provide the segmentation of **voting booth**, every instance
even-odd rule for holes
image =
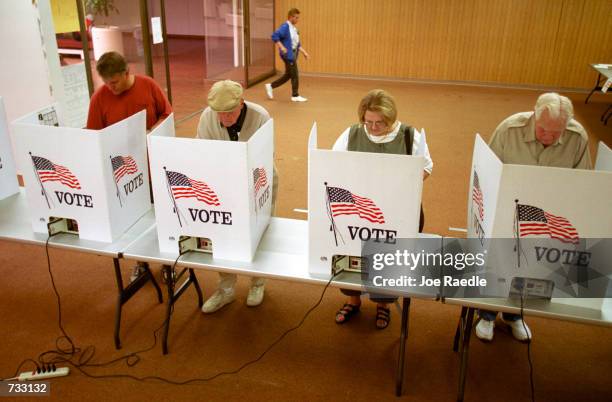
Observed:
[[[468,237],[479,239],[476,244],[488,253],[487,266],[490,282],[502,289],[500,293],[508,295],[522,284],[529,283],[543,291],[550,287],[550,296],[568,299],[555,299],[555,301],[599,309],[609,284],[612,260],[610,252],[610,239],[612,235],[612,210],[609,205],[612,198],[612,172],[605,171],[503,164],[480,136],[476,134],[468,200]],[[609,164],[610,153],[600,152],[602,166]]]
[[[599,142],[595,165],[595,170],[612,172],[612,151],[604,142]]]
[[[309,271],[313,275],[329,275],[337,261],[348,258],[348,268],[361,263],[359,258],[362,254],[362,241],[378,240],[383,244],[392,244],[396,238],[415,238],[418,233],[424,167],[425,163],[423,156],[417,156],[322,150],[316,148],[316,122],[310,134],[308,169]]]
[[[151,132],[148,138],[155,211],[160,251],[177,254],[190,250],[212,252],[214,258],[241,261],[251,261],[271,216],[274,132],[272,118],[267,122],[245,142],[225,141],[175,137],[173,116],[172,115]]]
[[[23,176],[34,233],[51,233],[62,231],[77,233],[81,239],[105,242],[112,242],[120,236],[151,208],[147,163],[145,110],[100,131],[66,127],[63,126],[63,116],[55,104],[27,115],[13,122],[12,126],[18,168]]]
[[[19,187],[14,159],[13,159],[11,142],[8,127],[6,114],[2,97],[0,97],[0,200],[10,196],[19,192]]]

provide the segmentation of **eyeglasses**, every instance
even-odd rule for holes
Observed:
[[[387,126],[386,122],[382,121],[369,121],[365,120],[363,124],[369,128],[375,127],[378,128],[383,128],[387,127]]]

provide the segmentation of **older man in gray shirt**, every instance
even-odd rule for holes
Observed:
[[[203,111],[198,125],[196,138],[205,139],[233,141],[246,141],[266,122],[270,119],[268,112],[261,106],[243,99],[243,88],[239,83],[229,80],[215,82],[208,94],[208,107]],[[235,300],[235,285],[237,278],[236,274],[219,273],[220,277],[218,288],[214,293],[204,304],[201,310],[205,313],[212,313]],[[262,278],[253,277],[246,302],[247,306],[258,306],[263,301],[264,293],[264,282]],[[272,211],[274,209],[278,180],[275,168],[273,182]]]
[[[533,111],[518,113],[506,118],[496,129],[488,145],[503,163],[581,169],[592,169],[590,153],[588,147],[588,136],[582,125],[573,119],[573,105],[569,99],[556,93],[544,93],[538,97]],[[489,341],[493,340],[495,323],[497,312],[484,310],[479,310],[480,319],[475,330],[477,337],[482,340]],[[518,314],[502,313],[502,320],[509,325],[515,338],[520,341],[526,341],[531,339],[531,331]]]

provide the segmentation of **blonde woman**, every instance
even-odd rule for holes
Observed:
[[[376,89],[369,92],[361,101],[358,108],[359,123],[347,128],[336,141],[332,149],[336,151],[350,151],[413,155],[418,154],[424,155],[426,163],[423,174],[424,180],[432,173],[433,163],[425,139],[420,133],[397,119],[397,108],[394,98],[388,93],[381,89]],[[336,323],[341,324],[348,322],[352,316],[360,312],[361,302],[361,291],[341,289],[342,293],[348,295],[349,299],[336,314],[335,319]],[[397,299],[371,294],[370,299],[377,303],[376,328],[384,329],[390,324],[390,311],[387,305]],[[422,231],[424,219],[422,210],[419,231]]]

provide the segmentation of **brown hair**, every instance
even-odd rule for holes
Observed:
[[[128,69],[127,63],[125,59],[122,55],[117,52],[112,51],[103,54],[99,59],[96,65],[96,69],[99,75],[104,78],[109,78],[118,73],[126,72]]]
[[[369,92],[361,101],[358,108],[358,115],[360,123],[364,123],[364,117],[366,111],[378,112],[382,115],[386,125],[390,127],[396,121],[397,115],[397,110],[394,98],[387,92],[381,89],[374,89]]]
[[[300,13],[299,9],[295,8],[291,8],[288,12],[288,18],[295,16],[295,15],[299,15]]]

